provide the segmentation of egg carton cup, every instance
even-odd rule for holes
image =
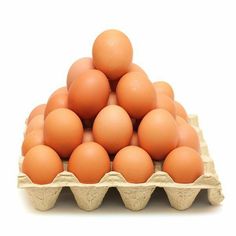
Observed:
[[[104,175],[100,182],[95,184],[88,184],[80,183],[76,177],[71,173],[67,171],[67,162],[64,162],[64,171],[58,174],[55,178],[52,183],[43,185],[35,184],[32,182],[28,176],[21,172],[23,157],[20,158],[19,166],[20,172],[18,176],[18,187],[26,190],[35,208],[42,211],[45,211],[53,208],[63,187],[70,187],[79,208],[88,211],[94,210],[100,206],[107,192],[110,187],[116,187],[118,190],[126,208],[135,211],[145,208],[155,188],[163,188],[166,193],[172,207],[178,210],[184,210],[190,207],[199,193],[203,189],[207,189],[209,203],[213,205],[219,204],[224,198],[222,193],[221,184],[216,173],[213,160],[210,158],[207,145],[204,140],[203,135],[198,123],[198,119],[196,115],[191,115],[189,118],[189,122],[196,130],[200,139],[201,147],[201,155],[204,165],[204,174],[198,178],[195,182],[188,184],[175,183],[169,175],[165,172],[161,171],[162,167],[162,162],[155,161],[155,173],[144,183],[135,184],[127,182],[123,176],[120,173],[112,171]]]

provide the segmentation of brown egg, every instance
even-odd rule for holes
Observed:
[[[94,141],[92,131],[91,129],[85,129],[83,133],[83,136],[82,143],[89,142],[93,142]]]
[[[168,96],[173,100],[174,100],[174,92],[170,84],[164,81],[157,81],[159,82],[154,82],[153,84],[155,89],[157,93],[163,93]]]
[[[177,125],[179,125],[188,124],[186,120],[185,120],[181,117],[180,116],[176,116],[176,121]]]
[[[93,45],[92,51],[94,64],[95,68],[102,71],[109,79],[114,80],[118,79],[126,73],[128,72],[130,65],[132,61],[133,51],[131,43],[128,37],[123,33],[117,30],[107,30],[100,34],[96,39]]]
[[[175,101],[174,104],[175,102],[176,114],[177,115],[181,117],[186,121],[188,122],[188,116],[186,110],[184,108],[179,102]]]
[[[66,93],[67,95],[68,92],[67,87],[61,87],[57,89],[50,95],[49,99],[50,98],[55,95],[58,94],[62,93]]]
[[[69,89],[70,86],[72,82],[76,79],[83,73],[88,70],[93,69],[94,69],[92,58],[86,57],[85,58],[81,58],[74,62],[71,66],[68,72],[67,77],[67,88]]]
[[[124,178],[125,178],[127,182],[134,183],[145,183],[154,172],[154,166],[151,158],[147,152],[140,148],[136,146],[127,146],[119,151],[116,155],[113,161],[112,166],[112,170],[121,173]]]
[[[115,92],[111,92],[108,99],[107,105],[118,105],[117,102],[116,93]]]
[[[191,148],[187,147],[178,147],[168,154],[168,155],[164,161],[163,166],[163,171],[168,173],[173,180],[178,183],[191,183],[193,182],[199,177],[203,174],[204,169],[202,160],[200,154],[195,150]]]
[[[179,125],[178,128],[179,139],[178,144],[179,148],[181,146],[187,146],[194,149],[199,152],[200,150],[200,141],[196,131],[195,130],[191,125],[187,124],[182,124],[184,125]]]
[[[68,165],[68,171],[72,172],[78,179],[81,183],[85,183],[89,184],[98,183],[104,175],[110,171],[111,170],[111,166],[109,156],[104,148],[100,145],[94,142],[88,142],[80,145],[74,150],[69,160]]]
[[[49,113],[54,110],[60,108],[68,108],[68,92],[61,92],[57,93],[51,96],[50,97],[47,103],[46,110],[45,108],[44,118],[46,118]]]
[[[35,130],[42,129],[43,129],[44,123],[44,116],[45,115],[41,114],[36,116],[28,123],[28,125],[25,132],[25,136],[29,134],[31,132]]]
[[[117,86],[116,93],[118,104],[124,108],[129,114],[132,118],[141,118],[148,112],[156,107],[156,93],[152,84],[149,80],[145,73],[137,72],[130,72],[126,74],[120,79],[120,80]]]
[[[39,115],[43,115],[46,107],[46,104],[41,104],[37,106],[31,111],[31,112],[27,120],[27,124],[29,124],[29,123],[35,116]]]
[[[115,105],[109,105],[101,110],[97,116],[94,122],[93,129],[93,136],[95,141],[103,146],[108,152],[108,153],[113,154],[129,144],[132,136],[133,130],[132,123],[129,116],[125,110],[119,106]]]
[[[130,63],[132,64],[130,66],[128,72],[138,72],[145,73],[146,75],[146,73],[141,67],[134,63]]]
[[[35,130],[31,132],[27,135],[26,135],[22,144],[22,155],[24,156],[32,147],[42,144],[44,144],[44,140],[43,129],[37,129],[39,130]]]
[[[137,132],[134,131],[132,137],[131,138],[130,145],[133,146],[139,146],[138,141],[138,137]]]
[[[175,105],[173,100],[168,96],[162,93],[157,93],[156,96],[157,94],[157,98],[156,102],[157,104],[156,106],[157,108],[161,108],[167,111],[175,118],[176,113],[175,109]]]
[[[105,75],[101,72],[97,70],[88,70],[82,74],[76,79],[72,83],[69,90],[68,100],[69,108],[73,110],[76,113],[82,118],[87,119],[94,118],[102,108],[106,106],[109,96],[110,92],[110,88],[109,83]]]
[[[49,113],[45,120],[44,131],[44,140],[45,144],[51,147],[63,158],[68,158],[71,154],[74,149],[82,142],[83,134],[83,128],[82,123],[79,117],[72,111],[68,109],[63,108],[59,108]]]
[[[178,133],[177,126],[175,120],[171,114],[165,110],[161,109],[156,109],[151,111],[144,117],[139,126],[138,130],[138,134],[139,146],[148,152],[154,160],[163,160],[167,154],[171,151],[177,146],[178,142]]]
[[[47,184],[51,183],[58,174],[63,171],[63,165],[61,160],[57,153],[51,148],[47,146],[43,145],[39,145],[30,149],[26,154],[23,161],[22,168],[23,173],[24,173],[30,178],[33,183],[38,184]]]

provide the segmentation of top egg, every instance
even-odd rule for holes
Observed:
[[[130,41],[128,37],[124,33],[117,30],[111,29],[113,30],[107,30],[102,33],[95,39],[92,50],[93,60],[94,65],[96,69],[101,70],[110,80],[114,80],[118,79],[122,76],[129,71],[129,68],[132,61],[133,53],[133,49]]]

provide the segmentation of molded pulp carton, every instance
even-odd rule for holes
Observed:
[[[162,162],[155,162],[155,173],[150,177],[146,183],[136,184],[128,183],[121,174],[113,171],[109,172],[101,179],[99,183],[93,184],[86,184],[80,183],[74,175],[66,170],[67,163],[64,162],[65,171],[57,175],[51,184],[42,185],[34,184],[25,174],[21,172],[21,164],[23,160],[22,156],[19,164],[20,168],[20,172],[18,176],[18,187],[25,189],[28,193],[35,208],[43,211],[48,210],[54,206],[63,187],[70,187],[71,190],[79,207],[84,210],[89,211],[96,209],[100,206],[106,193],[110,187],[116,187],[120,194],[126,208],[135,211],[145,208],[155,188],[163,188],[167,195],[171,206],[178,210],[185,210],[191,206],[201,189],[207,189],[209,202],[213,205],[219,204],[224,198],[222,194],[221,185],[215,170],[213,161],[209,155],[207,145],[198,124],[198,117],[193,115],[189,117],[190,123],[196,130],[199,136],[201,143],[201,154],[204,164],[204,174],[197,179],[194,183],[188,184],[183,184],[175,183],[167,173],[161,171]]]

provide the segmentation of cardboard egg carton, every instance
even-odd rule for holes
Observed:
[[[127,182],[122,175],[116,172],[112,171],[104,175],[100,182],[95,184],[86,184],[80,183],[76,177],[71,173],[67,171],[67,162],[64,162],[64,171],[56,176],[52,183],[43,185],[40,185],[32,183],[28,176],[21,172],[21,165],[24,157],[21,157],[19,165],[20,169],[20,172],[18,176],[18,187],[26,190],[35,208],[42,211],[48,210],[54,206],[63,187],[70,187],[71,190],[80,209],[91,211],[99,207],[102,203],[104,197],[110,187],[116,187],[118,190],[126,208],[135,211],[145,208],[155,188],[163,188],[166,193],[172,207],[178,210],[185,210],[191,206],[201,189],[207,189],[209,203],[213,205],[219,204],[224,198],[219,180],[214,167],[214,163],[209,155],[207,145],[204,140],[202,132],[199,127],[197,116],[191,115],[193,116],[189,116],[190,123],[196,130],[199,136],[201,144],[201,156],[204,163],[204,174],[197,179],[194,183],[186,184],[175,183],[169,175],[161,170],[162,164],[161,162],[154,162],[155,166],[155,173],[144,183],[136,184]]]

